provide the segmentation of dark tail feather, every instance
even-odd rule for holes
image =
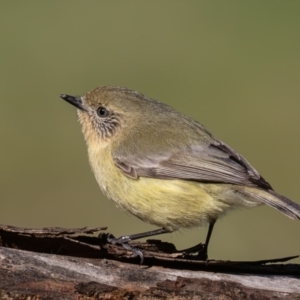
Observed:
[[[279,194],[272,190],[270,190],[266,191],[266,190],[255,189],[249,188],[251,189],[246,189],[245,192],[247,195],[252,197],[263,203],[275,208],[287,216],[292,219],[300,219],[300,205],[285,197]]]
[[[276,207],[275,204],[274,207],[281,211],[289,217],[293,219],[300,219],[300,206],[298,203],[294,202],[286,197],[279,194],[274,191],[270,190],[269,189],[269,193],[281,201],[278,201],[279,205],[280,206]],[[273,206],[272,204],[268,204],[272,206]]]

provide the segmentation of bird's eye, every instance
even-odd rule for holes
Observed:
[[[104,118],[108,116],[109,115],[109,111],[105,108],[101,106],[101,108],[100,106],[97,110],[97,114],[100,118]]]

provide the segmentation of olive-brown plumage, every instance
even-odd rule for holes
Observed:
[[[170,232],[178,229],[199,226],[207,223],[212,224],[222,215],[232,209],[267,204],[277,209],[292,219],[300,219],[300,205],[275,192],[270,185],[244,158],[228,146],[211,135],[200,123],[176,111],[168,106],[129,89],[115,86],[103,86],[93,90],[82,97],[76,97],[61,95],[61,97],[77,107],[79,118],[88,149],[90,163],[98,183],[104,193],[120,207],[147,222],[161,227]]]

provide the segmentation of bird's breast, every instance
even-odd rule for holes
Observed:
[[[89,148],[89,154],[90,162],[97,181],[104,194],[110,199],[119,207],[131,213],[142,220],[157,226],[163,227],[172,231],[182,228],[186,228],[199,226],[216,219],[220,216],[233,208],[238,207],[257,205],[257,203],[245,203],[240,194],[236,192],[236,186],[224,184],[203,183],[179,179],[166,180],[157,178],[139,177],[135,179],[126,176],[115,164],[111,155],[111,151],[109,147],[100,148]]]

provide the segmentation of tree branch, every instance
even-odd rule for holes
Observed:
[[[300,265],[294,264],[271,264],[275,262],[283,262],[294,257],[280,259],[251,262],[211,261],[206,262],[185,258],[185,253],[176,250],[172,244],[154,240],[143,243],[131,243],[136,247],[142,249],[145,256],[145,265],[139,266],[139,258],[132,257],[131,253],[119,246],[108,244],[92,234],[105,229],[105,227],[93,228],[66,229],[60,228],[28,229],[5,226],[0,226],[0,298],[23,299],[27,297],[36,297],[52,299],[76,299],[80,298],[89,299],[104,299],[109,296],[113,299],[199,299],[203,298],[224,299],[225,294],[228,299],[271,299],[276,297],[282,299],[294,299],[300,296]]]

